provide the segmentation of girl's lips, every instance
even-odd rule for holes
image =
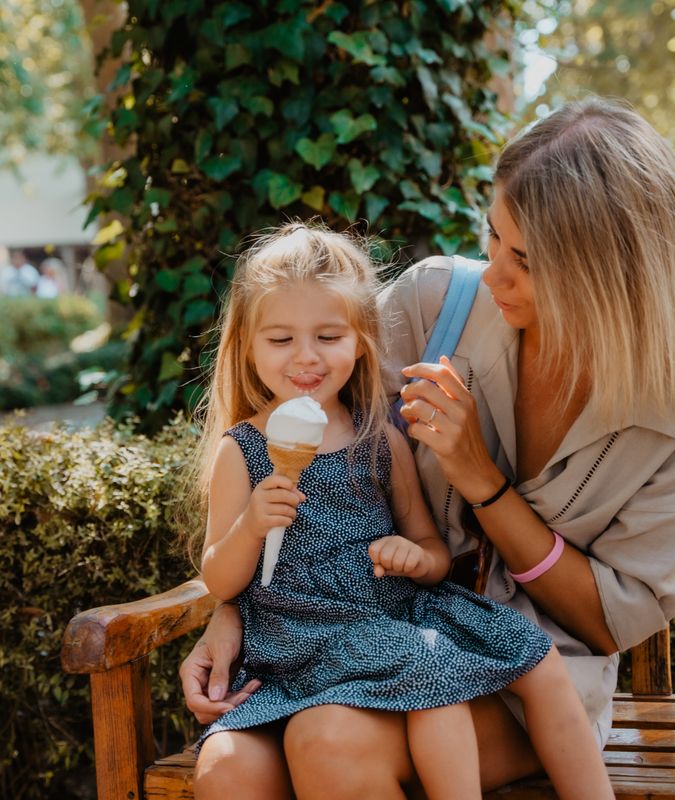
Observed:
[[[316,390],[321,383],[324,376],[312,373],[301,373],[294,376],[289,376],[292,383],[299,391],[310,392]]]

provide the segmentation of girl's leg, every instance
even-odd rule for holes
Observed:
[[[481,800],[481,789],[477,742],[470,708],[468,702],[426,710],[409,712],[406,716],[409,748],[415,768],[428,800]]]
[[[291,800],[293,795],[282,749],[282,728],[278,723],[248,730],[215,733],[207,738],[200,752],[195,769],[194,784],[195,800],[219,800],[230,795],[240,800]]]
[[[543,765],[561,800],[613,800],[614,796],[609,778],[585,711],[558,651],[554,647],[534,669],[507,687],[522,701],[529,734],[533,745]]]
[[[298,800],[364,800],[402,800],[406,796],[401,787],[414,779],[413,771],[407,747],[405,719],[403,714],[351,708],[338,705],[325,705],[305,710],[293,716],[286,726],[284,737],[284,746],[295,792]]]

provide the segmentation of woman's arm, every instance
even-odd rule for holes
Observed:
[[[390,424],[387,428],[387,436],[392,457],[390,506],[398,535],[385,537],[375,541],[368,550],[374,564],[376,576],[389,575],[400,575],[409,577],[424,585],[434,585],[446,576],[450,566],[450,557],[448,549],[441,539],[423,495],[413,456],[403,435]]]
[[[405,403],[400,413],[410,421],[409,434],[432,449],[446,478],[469,503],[478,503],[493,495],[504,482],[504,476],[491,459],[482,436],[474,399],[448,360],[444,359],[441,364],[417,364],[405,370],[405,376],[423,379],[408,384],[401,390]],[[567,543],[562,556],[550,570],[522,587],[545,613],[573,635],[586,643],[594,652],[608,654],[618,649],[607,625],[599,593],[588,557]],[[554,543],[552,532],[515,490],[510,489],[495,503],[475,512],[481,525],[512,573],[526,572],[546,557]],[[431,428],[418,420],[429,420],[434,409],[438,409]]]
[[[295,518],[297,505],[304,497],[295,489],[292,481],[284,476],[272,475],[264,479],[251,491],[247,467],[238,444],[230,437],[224,437],[219,448],[210,483],[207,527],[202,559],[202,577],[211,594],[225,601],[236,597],[252,580],[267,533],[274,527],[287,527]]]

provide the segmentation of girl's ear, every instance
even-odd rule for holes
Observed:
[[[355,355],[356,361],[364,355],[366,351],[365,347],[361,341],[360,339],[357,343],[357,345]]]

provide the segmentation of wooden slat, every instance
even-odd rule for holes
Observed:
[[[633,766],[666,769],[675,768],[675,753],[668,753],[645,751],[636,752],[630,751],[604,750],[603,755],[604,763],[608,766]]]
[[[126,664],[104,673],[91,674],[92,710],[95,744],[95,756],[97,791],[98,800],[141,800],[141,794],[144,768],[151,763],[154,755],[154,748],[149,678],[149,660],[147,657],[131,664]]]
[[[650,701],[636,702],[626,701],[613,703],[613,727],[636,727],[648,729],[653,728],[671,729],[675,728],[675,703],[665,703],[651,699]]]
[[[675,753],[675,730],[665,730],[653,729],[643,730],[636,728],[613,728],[610,734],[606,749],[611,750],[625,750],[640,751],[645,750]]]
[[[154,765],[146,771],[144,785],[144,800],[194,800],[193,787],[194,770],[186,767],[180,768]],[[232,798],[224,798],[221,800],[235,800]]]
[[[74,673],[90,673],[101,672],[145,656],[154,649],[207,623],[217,602],[209,593],[201,580],[191,580],[170,591],[130,603],[101,607],[80,613],[71,620],[65,632],[61,652],[61,660],[64,671]]]

